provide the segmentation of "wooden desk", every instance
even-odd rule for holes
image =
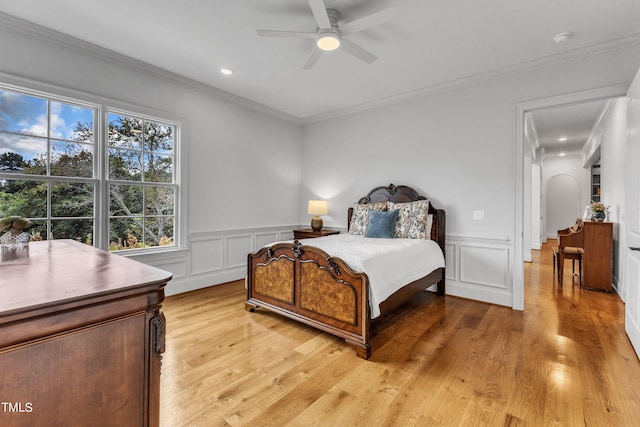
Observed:
[[[612,290],[613,250],[613,223],[609,222],[599,222],[585,221],[583,230],[584,236],[583,279],[583,286],[588,289],[600,290],[608,292]]]
[[[171,278],[171,273],[70,240],[31,242],[28,256],[0,262],[0,402],[0,426],[159,426],[159,395],[161,354],[164,350],[164,317],[160,310],[164,295],[164,287]]]

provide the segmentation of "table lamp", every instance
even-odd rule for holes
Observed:
[[[325,200],[309,200],[308,205],[308,215],[314,215],[311,221],[311,227],[313,231],[319,231],[323,228],[323,223],[322,218],[319,216],[328,214],[327,201]]]

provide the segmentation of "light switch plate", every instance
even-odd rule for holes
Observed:
[[[473,216],[474,220],[484,220],[484,211],[482,210],[477,210],[473,212]]]

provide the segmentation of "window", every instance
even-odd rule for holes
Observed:
[[[116,113],[108,112],[108,168],[109,218],[109,250],[133,249],[158,246],[173,245],[174,213],[176,187],[174,183],[174,145],[175,126],[168,124]]]
[[[72,239],[110,250],[147,249],[162,246],[174,246],[177,185],[175,171],[177,123],[109,109],[103,106],[0,87],[0,217],[14,215],[30,218],[32,239]]]

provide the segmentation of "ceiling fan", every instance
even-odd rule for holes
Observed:
[[[314,38],[317,42],[302,69],[308,70],[312,68],[324,52],[335,50],[339,48],[359,59],[370,64],[376,60],[377,56],[344,37],[388,21],[396,11],[395,7],[385,9],[355,20],[339,25],[340,14],[337,10],[325,8],[324,0],[307,0],[318,26],[315,32],[284,31],[259,29],[257,32],[259,36],[295,38]]]

